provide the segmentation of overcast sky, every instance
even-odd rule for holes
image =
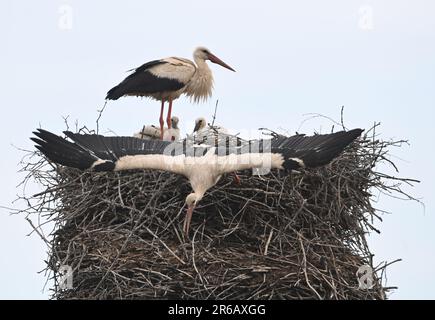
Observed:
[[[375,121],[383,123],[380,129],[382,139],[407,138],[411,144],[391,151],[402,175],[423,180],[414,189],[405,189],[423,200],[426,208],[416,203],[380,197],[376,206],[393,214],[383,216],[385,222],[376,224],[383,234],[370,236],[370,245],[377,262],[404,259],[388,268],[388,285],[400,287],[390,298],[395,299],[418,298],[434,298],[435,264],[434,170],[433,123],[435,114],[435,2],[386,0],[368,1],[189,1],[86,1],[82,0],[22,1],[2,0],[0,4],[1,66],[0,80],[2,113],[1,134],[1,163],[0,206],[9,207],[20,191],[16,186],[22,178],[16,166],[23,154],[11,145],[29,149],[33,147],[28,138],[33,130],[40,126],[58,133],[65,128],[62,117],[69,116],[70,122],[94,127],[97,111],[103,105],[106,92],[126,76],[125,71],[150,60],[173,55],[190,58],[195,47],[202,44],[238,71],[234,73],[215,65],[211,66],[215,77],[214,99],[196,106],[182,98],[174,103],[174,114],[180,117],[183,132],[192,130],[194,119],[199,116],[211,117],[215,102],[219,98],[218,123],[236,131],[246,131],[263,127],[308,133],[330,130],[331,123],[319,118],[302,123],[309,113],[320,113],[339,120],[341,106],[345,105],[345,120],[348,127],[369,128]],[[7,209],[0,209],[0,298],[46,299],[49,295],[48,290],[43,291],[45,276],[37,273],[44,267],[46,248],[36,235],[25,236],[32,230],[22,216],[10,216]],[[120,135],[130,135],[144,124],[158,123],[159,102],[134,98],[126,98],[108,104],[101,121],[104,131],[112,130]],[[29,193],[41,190],[36,186],[30,186]]]

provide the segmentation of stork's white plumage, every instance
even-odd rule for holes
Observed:
[[[267,167],[271,169],[285,169],[287,173],[297,169],[315,167],[327,164],[342,152],[344,148],[361,134],[362,129],[356,129],[346,132],[342,131],[337,133],[307,137],[303,135],[298,135],[290,137],[278,136],[268,140],[254,140],[240,146],[225,146],[223,150],[214,146],[196,147],[186,142],[171,142],[155,140],[143,140],[131,137],[106,137],[98,135],[87,135],[64,132],[74,142],[70,142],[45,130],[38,129],[34,134],[38,137],[32,139],[36,144],[36,148],[42,152],[48,159],[59,164],[84,170],[91,169],[98,171],[116,171],[138,169],[151,169],[167,171],[183,175],[189,179],[193,192],[186,197],[186,203],[188,208],[185,222],[184,231],[188,233],[192,213],[195,207],[207,191],[217,183],[223,174],[241,170]]]
[[[206,62],[207,59],[230,70],[236,71],[221,60],[204,47],[198,47],[193,54],[194,62],[183,58],[173,57],[151,61],[133,70],[135,71],[107,93],[106,99],[112,100],[116,100],[123,96],[146,96],[161,101],[160,124],[162,134],[164,124],[163,115],[165,102],[169,102],[169,107],[167,115],[167,122],[168,128],[171,128],[171,122],[172,102],[182,94],[186,94],[195,102],[199,102],[210,97],[212,93],[213,83],[213,78],[212,73]]]
[[[195,120],[195,125],[192,138],[195,144],[203,147],[217,145],[241,145],[241,139],[235,136],[229,134],[227,129],[216,125],[213,123],[209,125],[204,117],[200,117]],[[240,184],[241,182],[240,178],[235,171],[234,174],[234,180],[236,184]]]
[[[195,144],[203,146],[210,146],[222,144],[230,144],[237,145],[237,141],[240,140],[238,137],[229,134],[227,129],[217,125],[213,124],[208,124],[204,117],[200,117],[195,120],[195,126],[192,134],[187,137],[194,140]]]
[[[132,135],[136,138],[143,139],[161,139],[161,129],[153,125],[144,125],[142,130]],[[180,130],[178,126],[179,121],[178,117],[173,116],[171,119],[171,128],[164,128],[163,139],[161,140],[168,141],[178,141],[180,138]]]
[[[216,133],[228,135],[228,130],[225,128],[213,124],[213,125],[208,124],[205,118],[204,117],[200,117],[195,120],[195,126],[193,132],[196,134],[202,134],[209,130],[212,130],[216,132]]]

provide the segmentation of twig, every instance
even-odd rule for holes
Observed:
[[[216,100],[215,108],[214,113],[212,119],[212,123],[211,125],[212,129],[214,127],[214,123],[216,118],[217,111],[219,100]]]
[[[104,111],[106,107],[108,100],[105,100],[105,102],[102,108],[103,109],[97,110],[98,114],[98,116],[96,122],[96,132],[98,135],[99,131],[99,122]]]

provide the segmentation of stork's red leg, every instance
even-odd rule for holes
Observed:
[[[241,183],[241,180],[237,173],[237,172],[234,171],[233,173],[234,175],[234,182],[238,185],[242,184]]]
[[[164,108],[164,104],[165,100],[162,100],[161,106],[160,119],[159,117],[160,127],[160,139],[163,140],[164,128],[164,121],[163,116]]]
[[[173,102],[172,98],[169,98],[169,107],[167,117],[167,124],[169,129],[173,127],[171,125],[171,121],[172,105],[172,100]]]

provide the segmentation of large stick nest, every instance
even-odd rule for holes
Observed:
[[[377,232],[373,225],[374,220],[381,219],[372,204],[372,195],[382,192],[408,196],[401,191],[401,184],[413,180],[394,178],[375,170],[380,163],[392,164],[387,158],[388,147],[399,145],[402,141],[381,141],[376,138],[375,126],[361,139],[353,143],[342,155],[327,166],[289,175],[276,171],[266,176],[256,176],[249,172],[239,172],[241,184],[235,184],[232,175],[227,175],[207,193],[194,212],[189,239],[184,237],[182,230],[185,213],[185,198],[191,191],[188,181],[180,176],[160,171],[137,171],[113,173],[82,172],[78,170],[55,166],[38,156],[24,163],[27,179],[34,179],[46,189],[42,193],[26,199],[28,205],[24,212],[40,219],[41,223],[54,222],[54,228],[49,237],[44,237],[39,226],[34,229],[47,243],[49,250],[47,268],[54,279],[53,298],[62,299],[264,299],[385,299],[388,288],[384,287],[383,281],[386,264],[375,266],[366,241],[367,232]],[[373,288],[368,290],[360,289],[357,274],[358,268],[366,264],[375,270]],[[73,289],[65,289],[59,285],[59,268],[65,264],[73,268]]]

